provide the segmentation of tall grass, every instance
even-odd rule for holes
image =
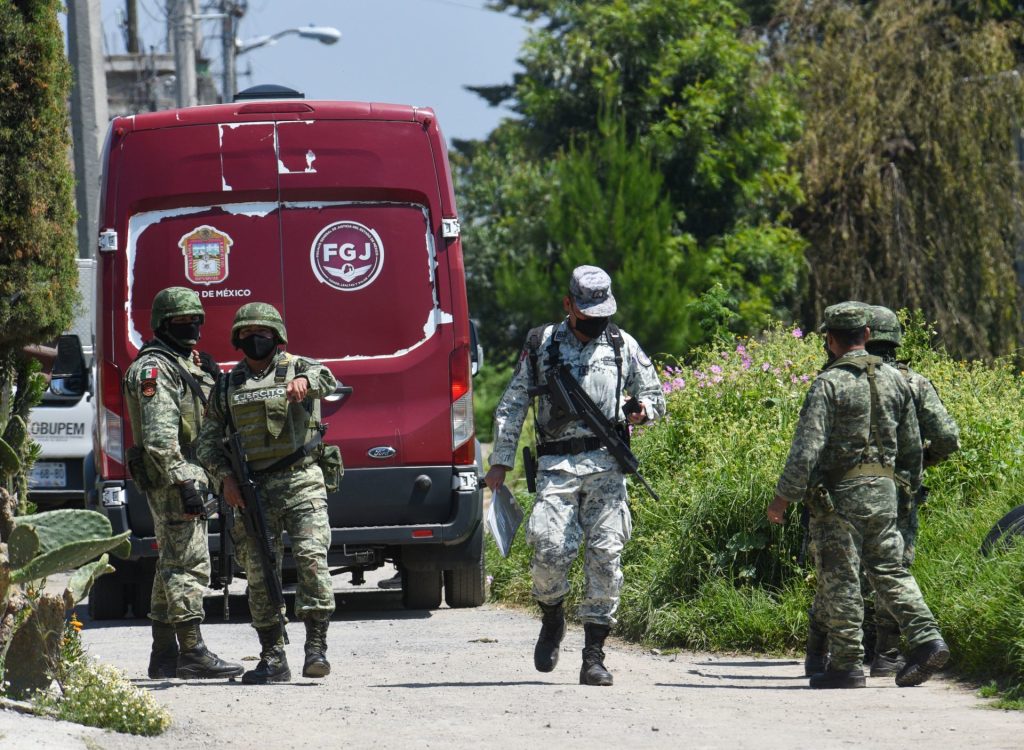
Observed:
[[[785,527],[769,525],[764,515],[786,457],[805,392],[825,357],[821,336],[777,328],[757,338],[696,352],[687,363],[669,362],[661,369],[669,416],[635,432],[633,445],[645,474],[662,498],[656,503],[635,484],[630,489],[635,534],[624,555],[625,579],[617,631],[630,638],[661,647],[779,652],[800,648],[806,631],[806,611],[813,595],[814,571],[797,563],[801,542],[798,507],[792,507]],[[957,362],[928,348],[931,332],[917,319],[909,321],[903,354],[912,357],[914,367],[932,380],[961,430],[962,451],[925,473],[931,496],[922,511],[914,572],[953,650],[955,670],[966,676],[999,680],[1012,691],[1024,683],[1024,545],[1017,545],[984,558],[978,546],[994,523],[1024,499],[1024,416],[1021,377],[1008,365]],[[510,558],[504,561],[491,549],[494,597],[510,601],[529,602],[529,550],[519,536]],[[578,563],[573,572],[573,598],[580,596],[581,571]],[[527,506],[532,500],[519,485],[519,499]]]

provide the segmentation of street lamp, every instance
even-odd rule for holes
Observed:
[[[272,34],[258,36],[244,41],[235,38],[233,31],[234,19],[229,18],[224,20],[225,40],[223,49],[224,81],[224,102],[230,101],[235,92],[236,84],[235,59],[237,55],[243,54],[257,48],[275,44],[278,39],[289,34],[295,34],[303,38],[314,40],[326,45],[336,44],[343,34],[335,27],[310,25],[305,27],[290,28]],[[227,42],[232,39],[233,44]]]

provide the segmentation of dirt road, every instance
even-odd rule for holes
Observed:
[[[797,661],[684,653],[663,656],[614,640],[606,662],[617,682],[611,689],[577,685],[582,629],[571,625],[559,667],[549,675],[535,672],[531,654],[539,620],[527,613],[491,605],[475,610],[403,611],[397,593],[338,589],[339,609],[329,631],[329,655],[334,672],[324,680],[302,679],[302,623],[291,623],[288,655],[296,679],[290,684],[251,688],[238,682],[156,681],[145,678],[150,630],[144,621],[87,622],[83,635],[91,654],[126,671],[137,684],[150,688],[175,717],[172,727],[159,738],[137,738],[0,712],[0,748],[16,750],[54,747],[63,750],[186,750],[216,747],[289,748],[558,747],[786,748],[890,747],[897,748],[1020,748],[1024,742],[1024,714],[991,710],[972,692],[949,681],[935,680],[915,689],[896,689],[891,679],[869,679],[869,689],[850,691],[810,691]],[[231,602],[238,617],[228,624],[211,615],[203,629],[208,643],[221,656],[253,665],[259,648],[240,597]]]

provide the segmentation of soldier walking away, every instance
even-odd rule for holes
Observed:
[[[243,352],[244,357],[222,380],[211,400],[198,445],[198,457],[215,480],[222,485],[225,501],[237,510],[246,507],[239,485],[223,448],[229,430],[239,433],[274,542],[279,570],[262,570],[257,541],[247,531],[237,540],[237,550],[247,574],[249,606],[261,646],[261,657],[256,669],[245,672],[241,681],[250,684],[290,681],[291,674],[285,653],[281,611],[272,603],[267,585],[260,585],[266,575],[280,576],[281,534],[287,530],[298,575],[294,612],[305,624],[305,659],[302,672],[304,677],[324,677],[331,672],[326,656],[328,624],[335,605],[327,559],[330,537],[325,476],[317,460],[316,446],[320,445],[320,399],[334,392],[337,383],[329,369],[320,363],[279,349],[288,342],[284,321],[271,304],[256,302],[243,305],[236,313],[231,332],[232,345]],[[244,531],[244,524],[237,521],[233,528]]]
[[[146,493],[159,549],[150,608],[153,642],[148,672],[149,678],[220,678],[237,676],[244,670],[240,664],[225,662],[207,649],[199,628],[204,617],[203,590],[209,584],[210,567],[204,499],[210,483],[192,451],[202,422],[205,401],[220,371],[210,356],[194,351],[205,315],[197,292],[180,286],[160,290],[152,302],[151,327],[156,336],[144,345],[124,376],[124,390],[135,445],[127,452],[127,462],[136,485]]]
[[[901,373],[864,349],[870,336],[867,307],[860,303],[842,303],[825,309],[826,342],[836,359],[815,379],[805,399],[786,464],[766,513],[772,523],[782,523],[788,503],[800,501],[809,487],[810,532],[815,546],[819,597],[827,612],[831,655],[826,671],[810,676],[811,688],[851,688],[864,687],[862,629],[864,612],[859,576],[861,564],[881,603],[895,618],[912,648],[905,665],[896,676],[896,684],[903,687],[921,684],[949,660],[948,649],[910,571],[902,564],[903,541],[897,529],[897,480],[915,491],[920,484],[922,448],[911,388]]]
[[[608,320],[617,310],[609,276],[600,268],[582,265],[573,271],[563,306],[567,315],[561,322],[532,329],[515,372],[498,405],[495,416],[495,444],[485,482],[493,492],[503,484],[507,472],[513,467],[518,440],[532,396],[539,397],[535,409],[537,448],[536,500],[525,534],[534,549],[532,561],[533,593],[543,612],[542,628],[534,652],[534,666],[543,673],[555,668],[565,630],[563,601],[569,590],[568,573],[582,541],[585,545],[585,596],[578,610],[586,633],[580,684],[610,686],[614,679],[604,664],[604,643],[614,622],[622,583],[621,552],[630,535],[632,522],[627,502],[626,481],[621,466],[578,414],[563,413],[544,392],[558,371],[570,373],[611,424],[626,433],[628,424],[641,424],[664,415],[664,396],[653,364],[634,339]],[[623,405],[623,390],[632,397]]]

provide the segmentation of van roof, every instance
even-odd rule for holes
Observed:
[[[436,118],[432,108],[383,103],[294,99],[261,99],[143,113],[117,118],[116,125],[135,131],[149,130],[180,126],[274,120],[372,120],[418,122],[428,127]]]

